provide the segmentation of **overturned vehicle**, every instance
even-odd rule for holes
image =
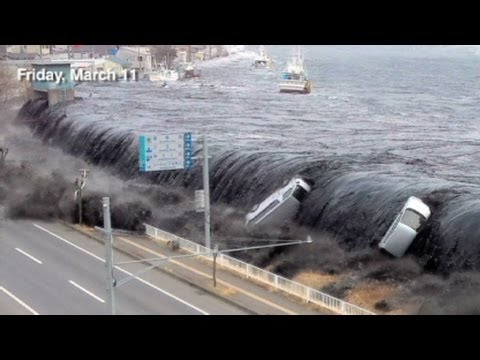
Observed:
[[[414,240],[423,224],[427,221],[431,214],[430,208],[418,198],[412,196],[408,200],[398,215],[393,222],[385,235],[379,244],[379,248],[398,258],[402,257]]]
[[[247,228],[252,228],[260,226],[280,226],[293,219],[300,208],[300,204],[311,191],[314,183],[311,179],[307,179],[299,176],[295,176],[283,187],[277,190],[263,201],[255,205],[252,209],[246,216],[246,224]]]

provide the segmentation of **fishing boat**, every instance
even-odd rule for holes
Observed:
[[[259,53],[253,63],[253,67],[256,69],[261,69],[270,68],[270,69],[274,67],[274,61],[270,57],[266,51],[264,46],[262,44],[259,49]]]
[[[145,78],[153,82],[173,82],[179,80],[179,72],[174,69],[169,68],[167,59],[165,58],[164,62],[158,66],[159,67],[155,70],[146,74],[145,73]]]
[[[147,79],[153,82],[169,82],[176,81],[179,79],[179,75],[177,71],[173,69],[168,69],[162,67],[158,69],[147,74],[146,75]]]
[[[287,93],[297,93],[306,94],[311,93],[312,89],[312,84],[311,80],[309,80],[307,71],[305,66],[303,50],[301,46],[297,46],[292,56],[288,62],[286,68],[280,75],[279,84],[280,92]]]

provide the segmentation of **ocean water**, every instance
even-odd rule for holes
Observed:
[[[139,177],[137,136],[141,134],[191,131],[196,135],[208,134],[212,154],[211,181],[213,203],[227,204],[245,212],[292,176],[299,174],[313,178],[317,184],[303,205],[296,222],[299,226],[330,233],[347,248],[360,249],[376,246],[407,198],[414,195],[423,199],[432,209],[432,216],[409,251],[423,260],[427,268],[443,271],[480,268],[480,230],[477,225],[480,214],[480,52],[478,46],[304,46],[306,64],[314,91],[307,95],[280,94],[277,79],[294,46],[266,46],[278,65],[275,71],[250,69],[257,47],[249,46],[246,52],[200,64],[201,79],[177,82],[166,88],[150,82],[86,83],[78,86],[75,93],[80,99],[65,107],[47,111],[39,101],[28,105],[24,110],[39,121],[30,124],[37,135],[72,154],[83,157],[96,164],[110,168],[123,177]],[[195,187],[201,180],[199,166],[190,172],[180,171],[149,174],[148,181]]]

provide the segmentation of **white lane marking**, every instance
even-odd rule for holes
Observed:
[[[0,290],[7,294],[10,297],[17,302],[31,313],[34,315],[39,315],[39,313],[33,309],[24,302],[10,292],[2,286],[0,286]]]
[[[226,281],[220,280],[222,279],[217,279],[217,282],[238,292],[246,295],[271,307],[275,308],[284,312],[291,315],[299,315],[299,314],[279,305],[267,300],[248,291],[241,288],[235,286]],[[123,237],[119,236],[118,239],[125,242],[146,252],[157,256],[158,257],[167,257],[167,256],[157,251],[154,251],[141,245],[135,243]],[[203,277],[210,279],[211,275],[196,269],[185,264],[177,260],[172,260],[170,260],[170,264],[171,263],[188,270]]]
[[[15,248],[15,250],[19,252],[32,260],[38,263],[38,264],[42,264],[42,262],[31,255],[27,253],[19,248]]]
[[[204,315],[210,315],[209,313],[186,301],[170,293],[165,290],[160,288],[153,284],[137,276],[135,276],[130,272],[123,269],[117,266],[115,266],[115,268],[123,272],[129,276],[131,276],[142,283],[168,296],[189,307],[199,312]]]
[[[133,276],[135,279],[148,286],[168,296],[189,307],[197,311],[202,314],[206,315],[210,315],[209,313],[168,292],[145,280],[137,276],[135,276],[131,273],[117,266],[114,267],[118,270],[121,271],[129,276]],[[104,263],[105,263],[105,260],[96,255],[69,241],[44,228],[37,224],[33,223],[34,226],[41,230],[62,241],[66,243],[88,255]]]
[[[98,301],[102,303],[105,303],[105,301],[91,292],[84,288],[79,285],[73,281],[71,280],[68,281],[68,282],[79,289],[92,297]]]

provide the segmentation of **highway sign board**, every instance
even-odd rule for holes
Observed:
[[[139,139],[140,151],[140,171],[144,172],[183,169],[190,169],[194,163],[194,141],[192,133],[188,133],[167,134],[145,135],[141,135]]]

